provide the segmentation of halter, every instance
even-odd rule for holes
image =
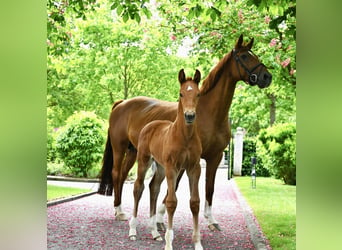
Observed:
[[[254,73],[253,73],[258,67],[262,66],[267,67],[262,63],[260,63],[255,66],[251,69],[248,69],[244,63],[242,62],[237,54],[237,52],[234,48],[233,50],[233,54],[234,58],[238,64],[238,70],[241,78],[242,78],[241,75],[239,64],[248,74],[250,86],[251,85],[253,86],[257,84],[258,79],[260,72],[259,70],[258,75]],[[257,57],[251,50],[247,50],[254,56]]]

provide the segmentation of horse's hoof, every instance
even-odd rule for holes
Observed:
[[[221,229],[219,225],[220,224],[215,223],[213,224],[208,225],[208,228],[212,231],[221,231]]]
[[[157,227],[158,231],[165,231],[166,229],[165,224],[163,223],[157,222]]]
[[[156,241],[163,241],[163,239],[160,235],[156,237],[154,237],[155,242]]]
[[[116,220],[119,221],[127,221],[128,220],[128,216],[124,213],[119,213],[121,214],[116,214],[115,217]]]
[[[129,238],[131,241],[136,241],[137,239],[136,235],[130,235]]]

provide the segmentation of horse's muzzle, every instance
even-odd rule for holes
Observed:
[[[262,72],[259,76],[257,80],[257,84],[259,88],[265,88],[269,86],[271,84],[272,80],[272,75],[270,73],[266,72]]]
[[[185,120],[187,124],[191,124],[195,121],[196,113],[193,111],[188,111],[184,113]]]

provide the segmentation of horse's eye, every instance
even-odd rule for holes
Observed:
[[[242,54],[241,56],[242,60],[245,60],[243,61],[247,60],[248,56],[246,54]]]
[[[182,93],[179,93],[179,96],[182,97],[183,97]]]

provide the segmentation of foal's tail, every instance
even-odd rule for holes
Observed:
[[[113,191],[113,182],[111,174],[113,166],[113,153],[111,144],[110,140],[109,131],[108,133],[107,140],[106,144],[103,158],[102,167],[100,174],[100,187],[99,185],[98,193],[102,195],[111,196]]]

